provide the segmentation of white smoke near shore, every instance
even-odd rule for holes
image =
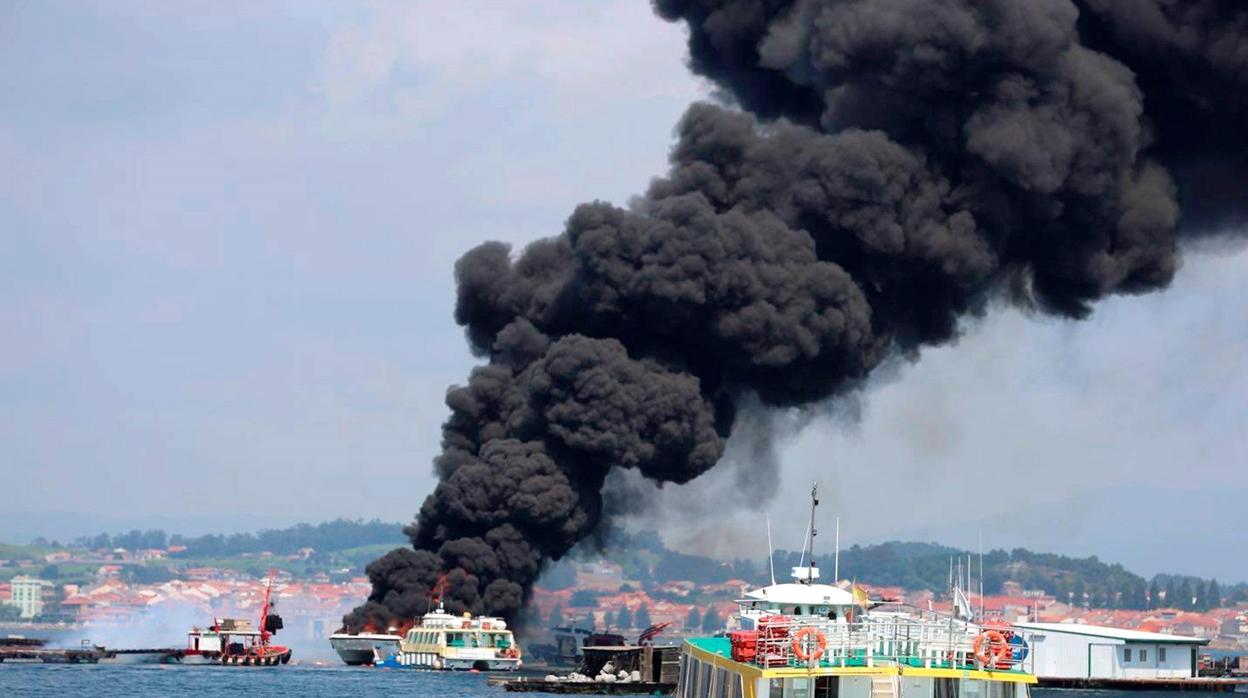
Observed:
[[[215,618],[232,617],[251,619],[253,625],[258,622],[256,607],[227,612],[206,605],[183,601],[155,603],[129,614],[112,619],[86,622],[79,626],[54,632],[49,639],[49,647],[73,649],[86,645],[103,647],[110,650],[147,649],[179,649],[187,646],[188,632],[197,627],[201,628],[211,625]],[[291,623],[287,618],[287,626],[273,635],[271,642],[292,649],[294,662],[337,662],[337,657],[326,637],[315,636],[299,623]],[[281,614],[280,606],[274,611]]]
[[[204,627],[212,622],[212,611],[198,604],[180,603],[159,603],[147,606],[135,613],[109,620],[88,622],[77,628],[59,633],[52,643],[58,647],[69,648],[78,647],[84,643],[111,649],[153,649],[182,648],[186,646],[188,632],[195,626]]]

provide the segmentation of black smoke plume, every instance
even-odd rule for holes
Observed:
[[[1248,170],[1248,8],[1231,0],[655,0],[658,15],[688,25],[691,69],[718,84],[722,105],[694,104],[679,123],[669,171],[626,209],[598,202],[578,206],[560,236],[534,242],[517,255],[500,243],[484,243],[459,259],[457,319],[485,364],[448,393],[438,484],[407,531],[415,550],[396,550],[367,568],[374,587],[368,603],[346,618],[351,628],[409,618],[424,611],[439,574],[448,573],[451,608],[514,615],[546,561],[559,558],[593,531],[603,517],[602,483],[611,468],[633,468],[657,482],[687,482],[716,464],[743,398],[771,406],[803,405],[853,388],[887,357],[953,338],[960,315],[978,311],[993,294],[1076,319],[1107,294],[1145,292],[1165,286],[1176,272],[1178,235],[1213,233],[1244,222],[1248,207],[1240,177]]]

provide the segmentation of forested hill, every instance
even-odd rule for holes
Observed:
[[[407,544],[407,538],[402,532],[402,525],[375,520],[369,521],[339,519],[314,525],[300,524],[287,528],[226,535],[206,535],[194,537],[171,535],[161,530],[137,531],[115,535],[103,534],[80,538],[72,543],[71,547],[98,549],[124,548],[129,550],[159,548],[175,545],[186,546],[185,556],[193,557],[219,557],[264,552],[285,555],[294,553],[303,548],[311,548],[321,552],[333,552],[368,546],[385,544],[399,546]]]
[[[1157,575],[1150,580],[1095,557],[1080,558],[1016,549],[990,551],[984,555],[984,580],[986,593],[1000,593],[1003,581],[1014,580],[1026,589],[1040,589],[1062,601],[1107,608],[1144,608],[1158,605],[1163,597],[1174,601],[1165,605],[1199,610],[1216,605],[1218,600],[1248,600],[1248,584],[1219,585],[1217,581],[1177,575]],[[400,546],[408,544],[400,523],[340,520],[248,533],[186,537],[157,530],[79,538],[71,547],[144,549],[183,545],[185,557],[226,557],[264,551],[284,556],[308,547],[322,553],[360,549],[375,553],[369,546]],[[627,533],[616,531],[608,536],[603,548],[579,550],[572,556],[581,560],[604,556],[623,565],[627,577],[645,582],[686,580],[701,584],[720,583],[734,578],[761,585],[769,580],[768,563],[765,558],[725,561],[669,550],[656,532]],[[969,552],[931,543],[891,542],[843,549],[840,561],[841,576],[874,585],[943,591],[947,588],[950,559],[966,559]],[[573,583],[568,564],[555,564],[543,578],[543,583],[561,586]],[[777,576],[786,576],[789,568],[798,565],[799,553],[779,550],[774,557]],[[826,576],[832,573],[831,554],[820,554],[816,560]],[[972,554],[973,565],[978,571],[978,558]]]
[[[1217,600],[1248,599],[1248,585],[1220,586],[1217,581],[1177,575],[1158,575],[1149,580],[1118,565],[1101,561],[1096,557],[1078,558],[1016,549],[991,551],[984,554],[984,589],[989,594],[1001,593],[1003,581],[1016,581],[1025,589],[1040,589],[1061,601],[1106,608],[1145,608],[1159,605],[1163,595],[1179,608],[1204,609],[1217,605]],[[865,546],[856,545],[840,552],[840,576],[873,585],[946,591],[951,561],[971,557],[978,578],[979,557],[966,551],[936,544],[895,541]],[[668,550],[656,533],[646,532],[632,535],[617,532],[607,544],[608,557],[623,565],[627,576],[657,582],[685,579],[699,583],[713,583],[735,578],[759,585],[769,581],[768,560],[739,559],[728,562]],[[776,551],[774,564],[778,576],[786,576],[790,568],[799,564],[799,554],[791,551]],[[816,557],[825,575],[831,576],[833,564],[830,554]]]

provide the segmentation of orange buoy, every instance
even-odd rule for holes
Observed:
[[[1012,649],[1004,634],[996,630],[985,630],[975,637],[972,644],[973,656],[980,664],[986,667],[992,667],[1003,664],[1008,664],[1012,657]]]
[[[794,655],[803,661],[816,661],[822,657],[826,650],[826,637],[821,631],[812,627],[807,627],[799,630],[795,633],[791,644]]]

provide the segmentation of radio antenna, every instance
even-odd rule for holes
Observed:
[[[772,543],[771,529],[769,515],[766,518],[766,523],[768,547],[769,564],[771,583],[774,587],[776,583],[774,569],[774,553]]]

